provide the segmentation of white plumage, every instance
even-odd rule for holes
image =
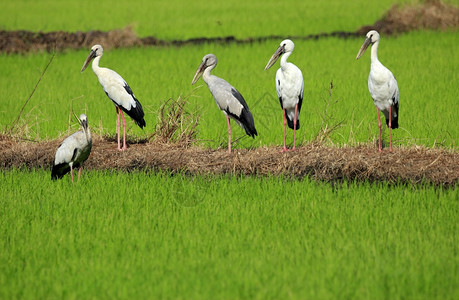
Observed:
[[[103,54],[103,48],[99,45],[94,45],[91,49],[91,51],[84,63],[81,71],[82,73],[93,59],[92,68],[98,79],[106,94],[116,107],[117,117],[117,130],[118,150],[123,150],[127,149],[126,142],[126,122],[124,116],[123,111],[127,113],[141,129],[146,125],[144,118],[144,113],[141,104],[136,98],[131,89],[124,79],[119,74],[112,70],[107,68],[99,67],[99,62]],[[123,132],[123,149],[120,145],[120,120],[119,115],[121,114],[124,129]]]
[[[290,128],[294,130],[294,135],[293,150],[295,149],[296,139],[296,130],[300,128],[299,115],[302,106],[304,87],[304,82],[301,70],[295,65],[287,61],[287,58],[292,54],[294,47],[294,43],[288,39],[281,42],[279,46],[266,65],[265,70],[267,70],[282,56],[280,63],[280,67],[276,73],[276,90],[284,116],[284,144],[283,151],[287,151],[286,144],[286,129],[287,123]]]
[[[192,84],[196,83],[202,75],[204,81],[207,85],[219,109],[222,110],[226,117],[228,128],[228,152],[231,152],[231,133],[230,118],[234,120],[245,130],[246,134],[254,138],[257,133],[254,123],[253,117],[244,98],[233,86],[223,79],[210,74],[211,70],[214,69],[217,64],[217,59],[215,55],[211,54],[207,54],[203,58],[202,62],[198,68],[192,80]]]
[[[398,121],[399,107],[399,91],[397,82],[392,72],[388,69],[378,60],[377,51],[379,45],[380,37],[379,33],[377,31],[373,30],[367,33],[366,38],[357,55],[356,59],[360,58],[371,43],[371,64],[368,82],[368,88],[377,110],[379,133],[379,145],[378,150],[382,152],[381,139],[381,124],[379,111],[381,110],[385,117],[387,126],[389,127],[390,145],[390,151],[392,151],[391,130],[399,127]]]
[[[79,119],[82,130],[76,132],[65,139],[61,144],[57,150],[55,156],[52,169],[51,178],[54,180],[62,178],[67,173],[70,171],[72,180],[73,183],[73,168],[79,169],[78,176],[78,180],[80,179],[81,171],[81,166],[88,158],[90,154],[92,146],[92,140],[90,131],[88,127],[88,122],[85,114],[81,114]]]

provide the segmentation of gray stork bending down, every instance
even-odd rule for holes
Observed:
[[[287,151],[286,144],[286,126],[294,130],[293,150],[295,150],[296,138],[296,130],[300,128],[299,116],[303,100],[304,82],[301,70],[298,67],[291,63],[287,62],[287,58],[292,54],[294,48],[294,44],[291,40],[287,39],[280,43],[280,45],[267,63],[265,70],[268,70],[279,58],[282,55],[279,68],[276,73],[276,89],[282,110],[283,108],[284,126],[284,141],[283,152]]]
[[[53,164],[51,178],[54,180],[61,178],[70,171],[72,181],[73,183],[73,169],[79,169],[78,174],[78,180],[80,179],[81,171],[81,166],[85,160],[86,161],[90,154],[92,146],[92,140],[90,131],[88,127],[88,122],[85,114],[80,114],[79,120],[82,130],[76,132],[65,139],[61,144],[57,150]]]
[[[381,110],[385,117],[387,126],[389,127],[390,147],[390,151],[392,151],[391,129],[399,127],[398,121],[399,109],[399,91],[396,79],[390,70],[388,69],[378,60],[377,53],[380,37],[379,32],[372,30],[366,34],[366,38],[357,55],[356,59],[359,59],[364,53],[370,44],[372,44],[371,51],[371,64],[368,82],[368,88],[377,110],[379,133],[379,145],[378,150],[382,152],[381,139],[381,123],[379,110]]]
[[[210,74],[211,70],[214,69],[217,64],[217,57],[213,54],[208,54],[203,57],[202,61],[195,74],[192,81],[192,85],[197,82],[202,75],[204,81],[207,85],[218,107],[226,116],[228,128],[228,152],[231,153],[231,133],[230,118],[234,119],[245,131],[248,136],[252,136],[254,138],[257,133],[254,123],[254,120],[245,100],[241,94],[231,85],[225,80]]]
[[[109,99],[113,102],[116,108],[117,116],[117,132],[118,150],[122,151],[127,149],[126,142],[126,122],[124,116],[123,111],[127,113],[141,129],[146,125],[144,118],[144,114],[142,106],[135,96],[131,89],[124,79],[117,73],[111,69],[99,67],[99,62],[103,54],[103,48],[99,45],[94,45],[91,49],[90,53],[86,59],[81,70],[82,73],[93,59],[92,68]],[[123,149],[120,145],[120,113],[123,121]]]

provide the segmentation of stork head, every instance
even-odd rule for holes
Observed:
[[[87,116],[85,114],[81,114],[79,118],[79,120],[80,124],[85,131],[86,131],[88,127],[88,123]]]
[[[289,53],[293,52],[294,48],[294,44],[291,40],[287,39],[281,42],[280,45],[270,59],[267,64],[265,68],[265,70],[267,70],[278,60],[281,55],[285,53]]]
[[[364,53],[370,44],[372,45],[373,44],[379,41],[380,37],[379,33],[373,29],[366,34],[366,38],[359,51],[357,55],[356,59],[359,59]]]
[[[103,49],[101,45],[96,45],[92,46],[90,53],[86,59],[81,70],[82,73],[87,67],[92,60],[93,59],[96,57],[104,55],[103,54]]]
[[[218,61],[216,56],[213,54],[208,54],[203,57],[202,61],[195,74],[192,81],[192,85],[197,82],[205,70],[206,69],[209,67],[213,68],[212,69],[216,66]]]

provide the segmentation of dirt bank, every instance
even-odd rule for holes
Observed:
[[[384,181],[390,183],[404,182],[411,184],[429,183],[436,186],[453,187],[459,182],[459,154],[441,149],[430,149],[422,147],[396,148],[392,154],[386,149],[380,154],[374,146],[347,147],[339,148],[310,144],[300,147],[294,152],[281,153],[281,147],[266,147],[254,149],[235,149],[231,155],[224,149],[213,150],[194,147],[187,148],[155,142],[130,145],[126,152],[116,151],[116,144],[101,137],[95,136],[93,144],[93,150],[84,168],[91,170],[118,170],[122,171],[141,170],[154,171],[159,169],[192,174],[239,174],[257,176],[280,175],[297,178],[308,176],[314,179],[332,182],[340,181],[344,179],[362,181],[367,180],[371,182]],[[3,135],[0,139],[0,168],[5,169],[22,167],[50,169],[55,152],[62,139],[53,141],[33,142],[18,141]]]

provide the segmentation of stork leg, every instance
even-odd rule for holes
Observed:
[[[389,120],[388,124],[389,128],[390,146],[390,150],[388,151],[392,152],[392,148],[391,133],[391,121],[392,117],[391,110],[392,106],[389,106]]]
[[[282,152],[285,152],[289,150],[286,147],[286,125],[287,127],[286,112],[284,108],[283,111],[284,125],[284,129],[283,148]]]
[[[378,119],[379,136],[379,142],[378,151],[380,152],[382,151],[381,142],[381,125],[380,114],[378,106],[377,108],[376,106]]]
[[[120,146],[120,122],[119,109],[116,105],[117,121],[117,134],[118,150],[120,151],[122,150]]]
[[[228,128],[228,153],[231,153],[231,131],[230,120],[227,114],[226,116]]]
[[[73,175],[73,169],[72,165],[70,165],[70,169],[72,184],[74,182]]]
[[[294,139],[293,146],[292,150],[295,150],[296,140],[296,132],[297,120],[298,104],[296,104],[295,107],[294,125]]]
[[[78,181],[80,181],[81,171],[82,167],[80,167],[78,171]]]
[[[121,109],[120,108],[120,112],[123,122],[123,148],[121,150],[123,151],[127,149],[126,142],[126,123],[124,115]]]

